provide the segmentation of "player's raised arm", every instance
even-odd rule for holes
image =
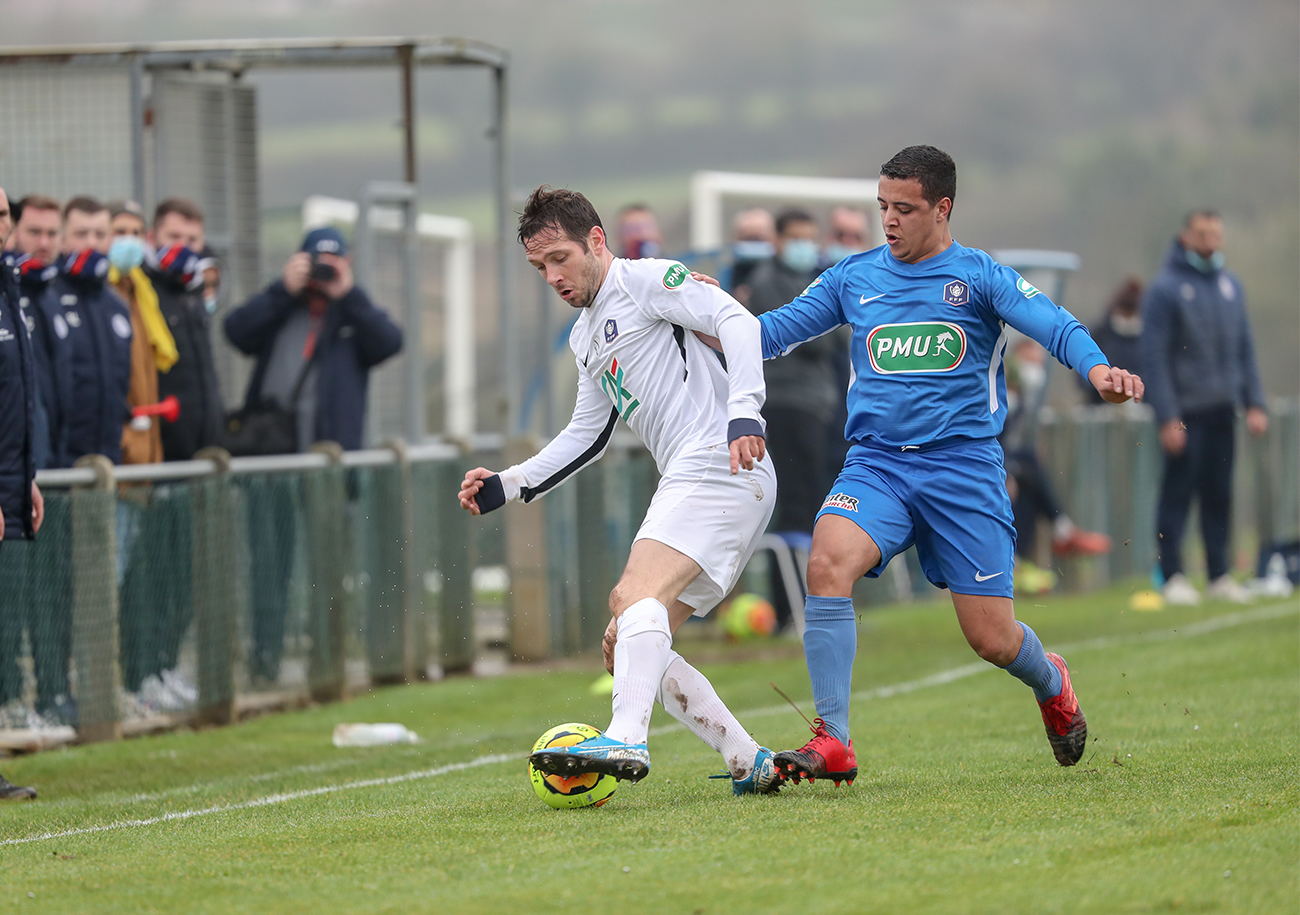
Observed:
[[[1120,403],[1130,399],[1141,400],[1144,393],[1143,383],[1138,376],[1120,367],[1112,367],[1083,324],[1011,269],[995,264],[987,276],[989,305],[1000,319],[1043,345],[1059,362],[1086,378],[1104,400],[1113,403]]]

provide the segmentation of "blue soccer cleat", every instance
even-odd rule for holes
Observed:
[[[759,747],[748,775],[740,779],[732,779],[733,794],[737,796],[748,794],[773,794],[780,790],[781,780],[775,766],[773,752],[765,747]]]
[[[650,772],[650,759],[646,744],[627,744],[601,735],[567,746],[552,747],[532,753],[528,759],[536,769],[546,774],[568,777],[589,773],[609,775],[617,779],[638,782]]]

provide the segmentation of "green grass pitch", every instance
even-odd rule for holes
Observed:
[[[1133,612],[1123,588],[1097,595],[1020,601],[1016,612],[1068,660],[1090,727],[1090,747],[1077,768],[1055,766],[1032,696],[1024,686],[974,658],[945,602],[875,610],[860,617],[852,727],[861,775],[851,788],[803,784],[771,797],[733,798],[717,757],[657,709],[651,741],[653,772],[597,810],[554,811],[535,798],[525,775],[525,754],[538,733],[567,720],[606,724],[609,700],[586,692],[601,667],[594,655],[583,664],[379,691],[349,702],[254,720],[235,727],[82,747],[0,761],[0,772],[41,792],[39,802],[0,806],[0,905],[13,912],[422,912],[958,913],[1298,912],[1300,903],[1300,601]],[[682,654],[697,661],[758,741],[780,749],[803,744],[807,726],[767,685],[775,681],[812,714],[807,678],[797,643],[733,646],[682,638]],[[343,721],[400,721],[423,736],[420,745],[336,750],[331,728]]]

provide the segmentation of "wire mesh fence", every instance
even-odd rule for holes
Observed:
[[[607,599],[655,488],[656,472],[648,453],[633,443],[621,442],[602,460],[540,502],[475,519],[459,509],[454,495],[468,466],[499,466],[536,441],[473,457],[446,445],[407,446],[395,441],[386,449],[346,453],[328,445],[309,455],[232,459],[220,452],[186,463],[115,468],[100,457],[85,458],[77,469],[42,474],[47,517],[37,540],[6,542],[0,553],[0,731],[43,728],[83,740],[106,739],[189,721],[224,723],[252,711],[302,702],[337,700],[359,689],[471,671],[490,654],[536,659],[595,651],[608,618]],[[1043,424],[1044,457],[1067,508],[1079,523],[1109,533],[1117,544],[1111,555],[1071,561],[1064,586],[1082,590],[1149,573],[1155,562],[1154,514],[1161,460],[1154,422],[1146,412],[1109,410],[1057,416]],[[1279,401],[1264,439],[1241,435],[1235,504],[1238,556],[1300,538],[1300,409]],[[865,605],[906,599],[895,581],[863,583]],[[917,573],[913,596],[933,596]],[[763,582],[762,559],[746,581]]]

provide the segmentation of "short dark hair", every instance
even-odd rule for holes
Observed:
[[[37,193],[27,194],[17,202],[11,202],[11,216],[15,225],[21,221],[22,213],[29,208],[32,212],[44,211],[51,211],[61,215],[61,205],[57,200],[47,195]]]
[[[1184,228],[1190,228],[1192,223],[1195,219],[1202,218],[1221,220],[1221,216],[1219,212],[1213,209],[1199,209],[1188,212],[1184,221]]]
[[[948,154],[932,146],[918,145],[904,148],[881,166],[881,176],[896,180],[915,179],[919,181],[924,199],[933,206],[945,197],[954,202],[957,188],[955,162]]]
[[[520,243],[525,245],[535,236],[549,230],[557,230],[566,237],[582,245],[584,251],[588,251],[587,238],[593,227],[603,227],[598,214],[588,199],[582,194],[572,190],[541,185],[529,197],[519,218],[518,237]]]
[[[787,227],[794,223],[808,223],[815,224],[815,220],[807,211],[796,208],[787,208],[779,213],[775,220],[775,229],[778,235],[783,235]]]
[[[65,221],[71,212],[80,212],[88,215],[92,215],[108,211],[108,207],[97,199],[93,197],[83,195],[74,197],[65,204],[61,215]]]
[[[164,200],[157,205],[154,212],[153,227],[156,229],[167,215],[175,214],[186,220],[203,223],[204,219],[202,211],[198,205],[191,200],[180,197],[172,197]]]

